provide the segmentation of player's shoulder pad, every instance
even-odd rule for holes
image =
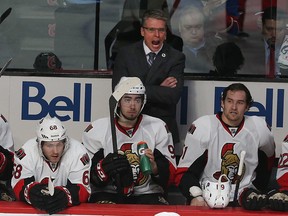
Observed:
[[[267,123],[265,119],[258,116],[245,116],[245,121],[250,122],[248,121],[252,121],[255,125],[257,127],[262,127],[260,126],[268,127],[269,130],[271,130],[271,126]]]
[[[104,117],[106,118],[101,118],[94,121],[89,124],[84,131],[85,132],[87,133],[93,129],[93,130],[96,129],[96,130],[101,129],[101,131],[105,130],[103,129],[109,126],[107,125],[111,122],[110,121],[109,117]]]
[[[143,118],[142,122],[143,121],[144,123],[148,123],[147,122],[152,125],[155,126],[159,125],[159,127],[160,127],[164,126],[164,128],[166,124],[162,119],[148,115],[144,114],[142,114]]]
[[[36,142],[37,138],[35,137],[25,142],[21,148],[16,151],[15,152],[15,156],[21,160],[26,157],[27,154],[29,158],[32,155],[39,155],[39,150],[37,140]]]
[[[73,138],[69,137],[69,147],[68,151],[69,150],[76,153],[77,155],[77,153],[81,154],[83,152],[87,152],[85,146],[79,141]]]
[[[193,124],[198,126],[199,124],[199,126],[204,125],[206,127],[213,121],[219,121],[216,116],[217,115],[206,115],[202,116],[197,119],[193,122]]]
[[[187,133],[192,134],[194,133],[197,128],[201,130],[199,131],[203,131],[208,132],[210,130],[211,126],[211,122],[215,121],[218,122],[218,120],[215,115],[205,115],[200,117],[193,122],[192,122],[188,128]],[[204,127],[204,131],[203,129]],[[216,123],[215,124],[216,126]]]

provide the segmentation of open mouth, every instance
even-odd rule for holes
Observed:
[[[160,41],[159,40],[155,41],[153,39],[152,44],[155,45],[159,45],[160,43]]]

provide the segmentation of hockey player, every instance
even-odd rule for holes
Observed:
[[[11,130],[9,125],[7,121],[3,115],[1,113],[0,118],[0,199],[3,200],[7,201],[11,201],[15,200],[15,199],[11,186],[11,182],[13,166],[13,160],[14,144]]]
[[[173,181],[173,177],[175,173],[176,165],[174,157],[172,135],[167,129],[166,124],[161,120],[141,113],[146,101],[145,88],[139,78],[135,77],[122,77],[114,91],[121,95],[115,110],[116,115],[115,122],[118,152],[113,151],[110,117],[100,119],[93,122],[88,126],[83,134],[82,140],[84,145],[88,150],[89,154],[92,159],[91,174],[92,193],[90,202],[103,203],[152,204],[168,204],[165,198],[165,193],[169,182]],[[140,169],[139,153],[137,150],[137,144],[142,141],[146,142],[149,148],[145,150],[145,154],[150,160],[152,170],[151,174],[145,175]]]
[[[207,205],[202,196],[201,183],[207,179],[216,181],[223,173],[228,177],[232,184],[232,188],[230,194],[230,202],[234,200],[235,184],[236,180],[240,182],[239,189],[235,200],[246,209],[257,210],[265,206],[267,200],[266,196],[262,194],[267,188],[274,159],[275,149],[274,138],[264,119],[256,116],[245,116],[244,113],[248,111],[253,101],[250,93],[246,86],[240,83],[234,83],[224,89],[221,101],[221,106],[223,111],[215,115],[209,115],[201,117],[192,123],[188,131],[186,137],[182,155],[179,162],[176,174],[176,183],[187,200],[190,205],[197,206],[203,206]],[[236,178],[240,160],[241,151],[246,151],[242,173],[238,179]]]
[[[56,213],[70,206],[77,205],[88,200],[91,191],[89,186],[90,166],[90,162],[89,157],[85,148],[80,142],[66,136],[66,130],[59,119],[55,118],[46,117],[40,120],[37,129],[37,137],[30,139],[16,152],[14,157],[15,163],[12,180],[12,184],[17,200],[24,201],[38,209],[43,210],[50,214]]]
[[[288,134],[284,139],[282,143],[282,151],[280,155],[277,169],[276,178],[277,182],[274,190],[273,190],[268,193],[269,199],[268,204],[271,209],[278,211],[288,211],[288,163],[287,159],[288,151]]]

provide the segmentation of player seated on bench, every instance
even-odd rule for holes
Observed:
[[[92,193],[90,202],[103,203],[145,204],[168,204],[166,197],[166,191],[168,186],[173,180],[176,164],[173,153],[173,145],[172,136],[164,122],[157,118],[142,114],[140,114],[146,102],[145,88],[139,78],[135,77],[122,77],[110,99],[110,117],[102,118],[93,122],[88,126],[83,134],[82,141],[84,145],[87,149],[92,160],[91,173],[91,183]],[[151,169],[144,169],[143,165],[151,166]],[[148,156],[148,163],[142,162],[147,159]]]

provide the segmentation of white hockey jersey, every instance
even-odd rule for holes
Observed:
[[[7,121],[3,115],[1,113],[0,118],[0,145],[4,148],[10,151],[10,152],[14,152],[14,144],[11,130],[9,125]]]
[[[145,141],[150,149],[153,151],[157,148],[166,158],[170,163],[170,174],[174,176],[176,166],[173,142],[171,133],[167,130],[166,125],[163,121],[157,118],[146,115],[140,115],[137,125],[132,129],[126,130],[116,123],[116,132],[118,147],[119,150],[126,154],[132,169],[134,181],[134,195],[138,195],[152,193],[162,193],[163,189],[152,180],[150,175],[145,177],[140,170],[138,154],[137,153],[137,143],[141,141]],[[88,150],[91,160],[95,153],[104,148],[104,156],[107,156],[108,154],[113,152],[113,148],[111,131],[110,118],[102,118],[91,123],[91,125],[87,128],[83,134],[82,141],[84,145]],[[109,185],[102,189],[107,192],[115,193],[115,186]],[[100,190],[100,188],[95,188],[95,190]]]
[[[235,188],[235,178],[239,166],[241,150],[246,152],[239,190],[239,194],[247,187],[253,187],[252,182],[255,178],[255,170],[258,164],[258,149],[263,151],[268,158],[274,158],[275,152],[275,147],[274,138],[264,119],[254,116],[246,116],[243,122],[238,128],[230,129],[221,121],[219,115],[209,115],[198,118],[192,125],[187,133],[182,155],[179,162],[176,175],[176,184],[179,184],[183,175],[194,162],[207,150],[208,152],[206,165],[199,181],[200,186],[203,180],[208,179],[211,181],[219,178],[220,174],[226,174],[232,183],[232,187],[230,199],[232,202]]]
[[[58,163],[57,168],[53,171],[49,162],[43,158],[39,145],[35,138],[28,140],[19,150],[15,152],[14,161],[14,171],[12,179],[12,186],[17,197],[18,197],[21,190],[24,185],[24,179],[29,178],[33,176],[36,182],[40,182],[47,177],[51,177],[53,182],[54,186],[67,186],[68,179],[72,184],[80,185],[79,197],[81,203],[81,193],[85,195],[92,193],[89,185],[90,173],[90,160],[87,151],[83,145],[78,141],[70,137],[68,143],[64,144],[70,146],[65,152],[61,159]]]
[[[284,139],[282,143],[282,147],[281,152],[278,163],[277,171],[276,176],[277,181],[280,187],[280,190],[288,190],[288,134]]]

